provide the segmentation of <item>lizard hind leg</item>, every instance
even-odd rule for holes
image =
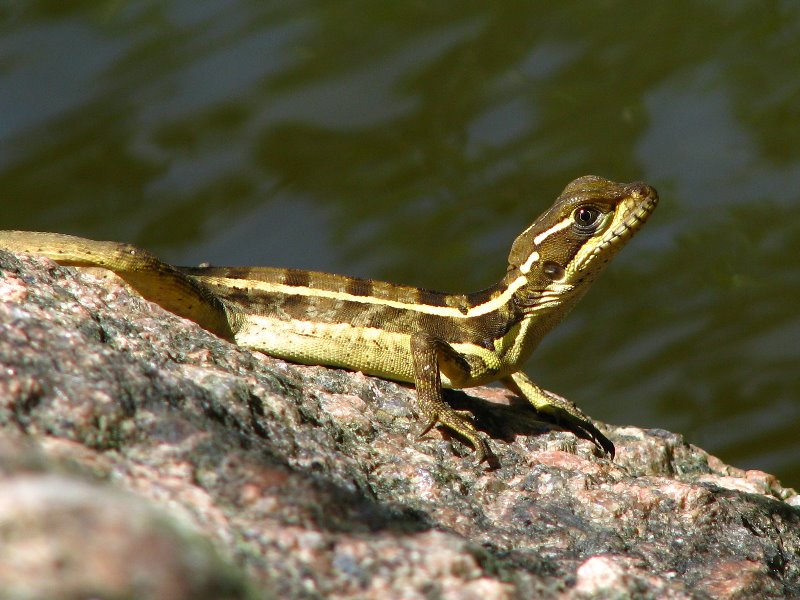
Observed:
[[[182,317],[192,320],[211,332],[227,340],[233,340],[233,332],[224,303],[204,285],[191,276],[160,260],[152,254],[133,245],[107,241],[98,241],[57,233],[17,231],[0,231],[0,247],[15,252],[31,253],[45,256],[65,266],[88,267],[101,267],[116,273],[145,298]]]

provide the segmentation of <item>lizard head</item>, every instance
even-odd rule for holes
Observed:
[[[544,306],[565,301],[567,297],[578,298],[602,271],[610,260],[644,223],[657,205],[658,197],[654,188],[640,182],[625,184],[616,183],[597,176],[584,176],[568,184],[555,203],[516,239],[510,252],[508,271],[513,279],[523,275],[528,281],[520,291],[524,306]]]

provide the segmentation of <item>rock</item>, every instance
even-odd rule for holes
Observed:
[[[246,598],[247,582],[238,571],[221,559],[208,539],[193,531],[155,503],[98,481],[48,457],[21,435],[5,430],[0,435],[0,528],[2,539],[0,547],[0,587],[3,599],[26,598],[121,598],[197,599]]]
[[[496,463],[476,465],[471,449],[435,429],[417,442],[414,393],[409,387],[347,371],[295,365],[236,347],[132,294],[118,278],[58,267],[46,259],[0,252],[0,585],[13,598],[48,598],[56,588],[68,598],[86,595],[146,598],[218,597],[299,598],[573,598],[606,597],[724,598],[800,596],[800,497],[768,474],[731,468],[672,432],[605,426],[618,451],[614,462],[600,455],[593,444],[535,420],[529,409],[496,388],[450,393],[454,406],[474,412],[479,427],[490,434]]]

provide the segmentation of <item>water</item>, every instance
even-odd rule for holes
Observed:
[[[641,179],[659,188],[663,201],[654,216],[577,309],[534,356],[528,370],[543,385],[577,401],[590,414],[605,421],[674,430],[737,466],[775,472],[787,485],[800,486],[800,143],[800,7],[793,2],[663,3],[472,3],[281,2],[166,0],[158,2],[29,2],[0,4],[0,228],[47,230],[140,243],[173,262],[294,266],[376,277],[451,291],[477,290],[500,278],[511,241],[576,176],[592,173],[623,181]]]

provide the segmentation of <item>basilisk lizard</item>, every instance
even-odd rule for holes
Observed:
[[[236,344],[299,363],[341,367],[384,378],[414,383],[424,423],[420,437],[438,424],[470,441],[480,462],[488,456],[488,443],[463,412],[454,410],[443,400],[442,388],[461,388],[482,385],[496,380],[530,402],[537,413],[584,438],[589,439],[613,457],[614,446],[576,405],[537,386],[520,368],[541,340],[572,308],[609,261],[646,220],[659,200],[654,189],[642,183],[620,184],[589,175],[569,183],[555,203],[518,236],[512,246],[505,275],[493,286],[471,294],[446,294],[408,286],[309,271],[258,267],[177,267],[166,264],[148,252],[128,244],[95,241],[61,234],[17,231],[0,231],[0,248],[43,255],[63,265],[106,268],[118,274],[146,298]]]

